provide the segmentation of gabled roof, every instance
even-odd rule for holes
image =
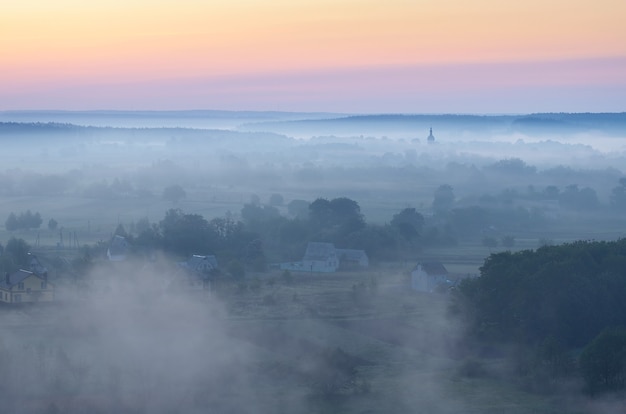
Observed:
[[[309,242],[307,246],[303,260],[326,260],[330,258],[336,257],[336,249],[332,243],[316,242]]]
[[[36,256],[30,253],[29,254],[30,259],[29,261],[29,265],[30,271],[38,275],[42,275],[48,272],[47,268],[44,266]]]
[[[8,275],[8,284],[7,281],[7,276],[0,278],[0,288],[9,289],[14,286],[22,282],[27,278],[31,276],[39,277],[32,272],[25,270],[21,269],[13,273]]]
[[[449,273],[445,267],[441,262],[434,261],[432,262],[424,262],[418,263],[415,269],[416,271],[418,267],[421,266],[422,270],[429,275],[446,275]]]
[[[187,267],[193,270],[198,269],[202,265],[208,263],[212,268],[217,269],[218,267],[218,263],[216,257],[213,255],[204,255],[206,256],[198,255],[193,255],[186,263]]]

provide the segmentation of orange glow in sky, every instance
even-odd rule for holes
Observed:
[[[626,2],[622,0],[519,0],[507,2],[496,0],[268,0],[103,0],[22,0],[1,6],[0,25],[0,109],[68,109],[125,108],[129,101],[139,110],[143,106],[164,109],[221,107],[209,90],[198,89],[187,101],[175,82],[209,82],[212,86],[227,84],[234,88],[235,79],[272,78],[277,92],[265,108],[262,99],[245,100],[257,88],[267,89],[267,85],[252,85],[239,102],[231,96],[232,109],[273,109],[283,92],[285,109],[290,109],[291,95],[307,92],[311,74],[350,71],[366,71],[367,84],[358,84],[359,75],[343,81],[342,94],[352,92],[360,104],[350,107],[350,101],[328,110],[387,112],[385,106],[365,105],[363,99],[375,100],[381,93],[393,101],[393,90],[363,91],[391,74],[383,69],[445,67],[481,67],[479,75],[463,77],[463,71],[454,70],[456,88],[494,87],[492,79],[499,78],[500,86],[515,89],[521,85],[552,87],[564,83],[553,67],[543,76],[544,66],[557,62],[571,62],[560,69],[573,86],[583,89],[598,83],[596,75],[610,73],[604,80],[606,87],[625,88],[626,28]],[[334,102],[331,87],[324,96],[298,96],[299,109],[325,110],[324,106]],[[408,103],[401,86],[396,88],[398,103],[387,107],[390,111],[431,112],[420,103]],[[105,85],[131,85],[126,96],[120,86],[118,100],[108,92],[106,99],[98,99]],[[162,101],[156,103],[152,94],[142,101],[139,91],[163,86]],[[528,76],[517,69],[515,79],[506,76],[512,67],[531,64]],[[405,73],[405,81],[428,88],[430,78],[412,79]],[[280,77],[289,76],[289,88],[280,85]],[[613,96],[609,101],[622,106],[625,102]],[[90,103],[77,98],[91,92]],[[454,90],[444,90],[445,95],[454,96]],[[297,75],[301,73],[303,84],[298,84]],[[379,74],[372,79],[374,67]],[[590,111],[607,109],[590,107]]]

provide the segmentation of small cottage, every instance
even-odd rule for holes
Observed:
[[[185,262],[180,263],[181,267],[193,272],[200,274],[207,275],[218,270],[218,263],[216,257],[213,255],[193,255]]]
[[[332,243],[316,242],[309,242],[306,249],[304,257],[302,261],[303,270],[313,272],[325,272],[323,273],[335,272],[339,266],[339,258],[337,255],[335,247]]]
[[[449,280],[449,273],[443,264],[435,261],[436,262],[422,262],[417,264],[411,272],[411,289],[422,292],[433,292],[440,288],[447,288],[451,283]]]
[[[364,250],[348,249],[336,249],[333,243],[319,242],[309,242],[302,261],[281,263],[279,267],[284,270],[303,272],[311,272],[330,273],[335,272],[340,269],[343,270],[364,268],[369,266],[369,259]]]
[[[43,302],[49,302],[54,300],[54,288],[53,284],[49,283],[47,279],[47,274],[44,276],[40,276],[30,271],[21,269],[11,274],[7,273],[0,281],[0,302],[5,303]]]

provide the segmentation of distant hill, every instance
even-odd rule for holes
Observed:
[[[265,133],[308,138],[314,136],[385,136],[425,140],[431,127],[436,137],[451,137],[463,134],[480,137],[488,137],[496,134],[503,135],[516,133],[537,136],[564,135],[582,133],[589,133],[610,136],[626,136],[626,112],[618,113],[542,113],[519,115],[414,114],[347,115],[327,113],[310,113],[234,111],[199,111],[10,111],[0,112],[0,139],[8,135],[33,136],[37,135],[96,136],[113,132],[135,137],[150,136],[173,136],[179,134],[194,136],[231,136],[237,131],[249,134]]]
[[[41,122],[22,123],[18,122],[0,122],[0,141],[18,138],[22,141],[26,139],[38,142],[57,137],[62,138],[66,142],[73,139],[77,141],[94,140],[132,140],[133,142],[150,141],[154,140],[186,143],[190,143],[196,140],[206,142],[213,140],[228,140],[229,142],[247,140],[262,141],[266,144],[284,142],[289,139],[286,136],[270,132],[242,132],[220,129],[173,128],[169,127],[151,128],[96,127],[92,126],[81,126],[67,123]]]
[[[315,135],[393,135],[408,136],[412,134],[418,138],[425,138],[431,126],[436,134],[443,131],[447,134],[465,132],[473,134],[505,133],[544,134],[590,132],[611,135],[626,135],[626,113],[546,113],[544,114],[512,115],[467,115],[445,114],[421,115],[366,115],[338,117],[329,119],[312,119],[254,123],[243,125],[242,129],[253,130],[267,130],[290,135],[300,135],[304,134]]]
[[[332,113],[311,113],[268,111],[241,111],[207,110],[157,111],[128,111],[108,110],[86,111],[63,111],[36,110],[32,111],[0,111],[0,122],[45,123],[73,124],[82,126],[119,127],[178,127],[208,129],[233,129],[243,123],[254,122],[276,122],[300,119],[312,119],[333,118],[343,116],[342,114]]]

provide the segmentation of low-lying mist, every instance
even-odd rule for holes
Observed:
[[[60,293],[66,299],[58,303],[2,311],[0,322],[3,326],[1,391],[4,411],[18,413],[148,412],[153,413],[192,412],[274,412],[267,404],[268,399],[274,399],[263,392],[267,379],[258,373],[260,351],[252,345],[229,336],[224,322],[224,310],[218,299],[195,295],[183,289],[178,290],[175,269],[168,269],[162,264],[153,263],[148,267],[125,263],[106,267],[84,276],[77,288]]]
[[[418,331],[391,314],[382,319],[335,319],[324,315],[344,302],[350,304],[350,290],[338,291],[338,303],[323,305],[324,290],[310,297],[303,293],[298,303],[310,302],[317,308],[316,315],[284,314],[282,318],[265,317],[244,307],[233,313],[233,302],[253,304],[255,295],[240,293],[235,298],[224,299],[223,293],[191,289],[178,269],[167,260],[154,258],[150,261],[102,262],[74,284],[63,278],[56,279],[57,302],[0,309],[0,325],[2,329],[0,395],[5,411],[15,413],[205,413],[306,413],[353,406],[386,407],[394,412],[403,412],[417,405],[434,413],[452,413],[463,407],[463,395],[445,398],[448,371],[456,365],[447,353],[455,354],[458,325],[445,317],[445,302],[435,298],[425,298],[424,309],[430,317],[421,319]],[[377,300],[385,303],[394,297],[412,303],[414,299],[388,292],[384,283]],[[274,288],[275,307],[289,306],[295,299]],[[404,312],[416,306],[404,304]]]

